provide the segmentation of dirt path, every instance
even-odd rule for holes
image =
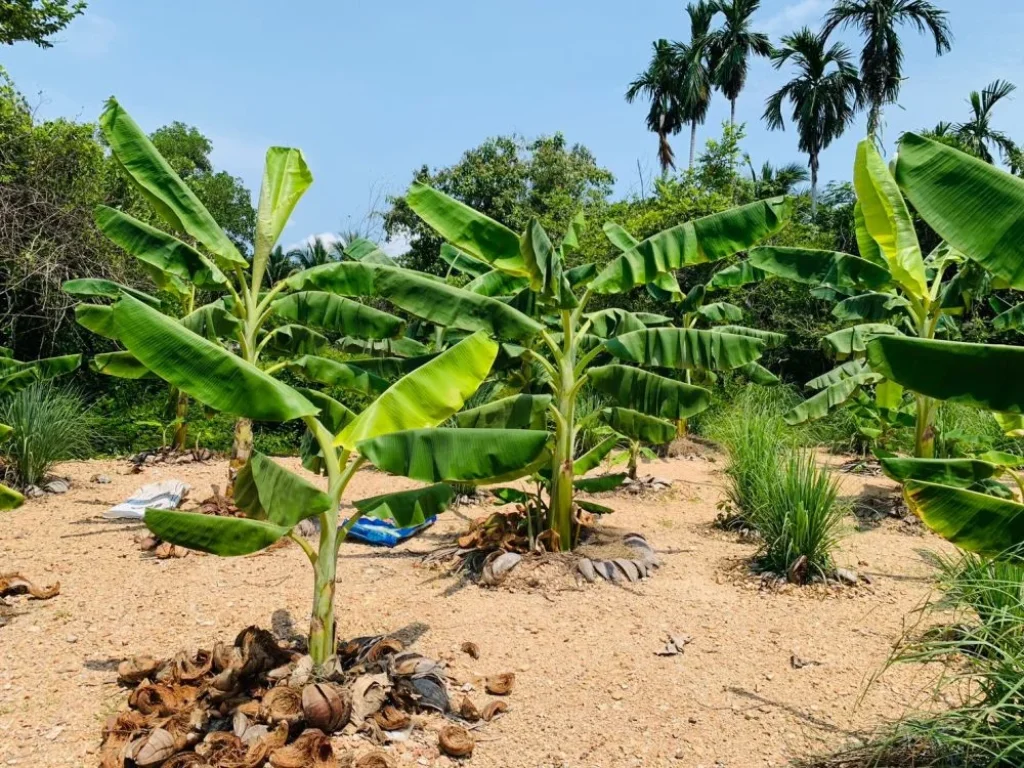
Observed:
[[[606,502],[617,510],[606,524],[642,532],[663,555],[664,566],[653,579],[627,587],[602,584],[584,589],[484,590],[418,566],[417,554],[436,547],[483,510],[464,507],[412,542],[390,551],[345,544],[339,565],[339,630],[342,636],[390,632],[420,622],[428,627],[415,648],[428,655],[445,654],[469,639],[481,647],[479,662],[457,654],[460,672],[514,671],[518,679],[509,714],[484,729],[471,764],[478,767],[595,766],[778,766],[795,756],[841,744],[863,729],[900,714],[915,700],[925,674],[909,667],[890,671],[864,693],[869,678],[880,670],[909,613],[930,591],[929,571],[916,552],[942,546],[935,538],[909,535],[889,526],[857,533],[852,522],[839,561],[871,576],[873,586],[834,594],[761,592],[741,566],[754,547],[711,528],[720,494],[719,464],[675,459],[643,468],[675,482],[673,489],[653,498],[616,497]],[[68,495],[32,501],[0,521],[0,571],[21,569],[45,582],[60,579],[62,595],[47,602],[18,602],[25,611],[0,630],[0,765],[94,767],[102,721],[126,699],[114,682],[116,661],[138,652],[167,657],[180,648],[210,647],[215,639],[231,640],[246,624],[269,625],[273,610],[287,609],[303,627],[312,587],[307,565],[294,545],[256,556],[227,560],[206,556],[160,561],[136,551],[131,540],[139,525],[101,521],[98,514],[143,483],[174,476],[192,484],[197,500],[226,475],[224,463],[153,468],[129,477],[122,462],[82,462],[59,468],[75,482]],[[373,472],[360,472],[353,484],[352,499],[411,485]],[[682,657],[655,656],[667,631],[693,636]],[[846,492],[889,481],[846,477]],[[88,482],[97,471],[113,477],[108,486]],[[794,670],[792,654],[820,663]],[[449,765],[447,758],[421,758],[420,764]],[[417,765],[415,756],[403,755],[400,764]]]

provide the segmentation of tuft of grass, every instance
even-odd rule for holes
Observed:
[[[92,449],[90,435],[95,421],[75,390],[62,389],[48,382],[37,382],[0,402],[0,422],[14,428],[13,433],[0,447],[4,460],[5,471],[11,482],[22,487],[39,484],[58,461],[87,457]]]
[[[752,521],[762,537],[762,546],[757,559],[765,570],[784,573],[801,558],[805,558],[806,573],[816,573],[823,576],[834,567],[833,553],[840,536],[846,509],[839,501],[839,480],[826,468],[818,466],[813,453],[804,451],[792,451],[784,462],[779,462],[775,474],[766,478],[763,504],[753,512]]]

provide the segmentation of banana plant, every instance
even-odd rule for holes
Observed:
[[[577,245],[581,222],[574,219],[557,248],[537,220],[531,220],[521,234],[429,186],[416,183],[408,191],[405,202],[448,243],[441,254],[454,267],[475,275],[464,289],[505,299],[509,306],[523,309],[545,325],[535,338],[506,352],[538,369],[544,393],[523,393],[479,408],[462,418],[510,427],[525,427],[549,418],[554,423],[554,448],[544,477],[546,545],[550,550],[571,550],[578,531],[573,510],[581,506],[574,493],[588,480],[580,477],[610,451],[618,437],[578,458],[572,455],[579,427],[575,408],[580,391],[587,385],[610,397],[614,405],[601,411],[600,418],[619,433],[654,443],[675,436],[677,422],[705,409],[711,401],[708,390],[645,369],[733,369],[755,361],[763,353],[764,341],[747,336],[690,329],[647,326],[662,321],[616,309],[587,312],[593,296],[622,294],[638,286],[657,283],[671,290],[674,270],[731,256],[778,231],[788,219],[791,205],[783,198],[761,201],[675,226],[633,245],[602,268],[590,263],[568,269],[567,257]]]
[[[910,133],[901,139],[895,175],[901,189],[928,225],[950,244],[1011,288],[1024,290],[1024,241],[1017,233],[1024,232],[1024,181],[946,146]],[[1024,483],[1017,470],[1021,457],[992,451],[976,458],[932,461],[889,459],[882,462],[887,474],[904,483],[906,502],[928,527],[961,548],[987,556],[1020,558],[1024,539],[1024,505],[1017,498],[999,498],[991,493],[991,480],[1001,476],[1015,481],[1024,500]],[[1024,348],[892,336],[876,338],[867,344],[868,360],[873,369],[913,391],[934,400],[955,402],[991,411],[1006,431],[1019,435],[1024,422],[1024,389],[1019,385],[1024,375]]]
[[[497,322],[480,321],[482,328],[389,386],[359,414],[317,390],[299,390],[277,380],[248,361],[127,294],[111,305],[111,320],[120,341],[147,369],[209,408],[260,421],[302,420],[316,441],[327,477],[326,492],[259,453],[253,453],[237,475],[234,498],[245,517],[233,518],[164,510],[146,510],[144,522],[155,535],[180,546],[223,556],[245,555],[265,548],[285,537],[293,539],[311,564],[315,576],[308,649],[318,667],[326,663],[335,652],[335,594],[337,550],[352,526],[363,516],[391,519],[403,526],[416,524],[444,509],[453,496],[449,483],[482,483],[519,477],[547,459],[549,435],[545,430],[443,429],[435,428],[456,412],[489,374],[499,346],[486,334],[499,325],[504,332],[532,334],[533,321],[510,310]],[[384,471],[428,483],[425,487],[361,499],[344,509],[347,521],[340,521],[342,497],[358,470],[369,463]],[[314,547],[294,531],[295,525],[309,517],[319,523],[319,543]]]
[[[0,397],[12,395],[36,382],[72,372],[80,366],[82,358],[79,354],[65,355],[24,362],[14,359],[11,348],[0,346]],[[0,482],[0,510],[7,510],[19,507],[24,501],[24,495]],[[0,445],[9,438],[13,430],[9,425],[0,424]]]
[[[267,153],[258,207],[255,244],[251,259],[242,254],[190,189],[163,158],[146,135],[118,103],[111,98],[98,123],[115,159],[149,202],[167,229],[159,229],[118,210],[101,205],[95,212],[96,224],[111,240],[142,262],[157,285],[186,298],[186,311],[179,324],[219,344],[249,364],[257,365],[269,358],[268,372],[297,368],[318,371],[321,377],[335,374],[332,383],[370,393],[381,391],[378,382],[350,365],[339,372],[315,352],[328,342],[325,333],[375,340],[399,337],[405,329],[405,320],[346,297],[315,288],[295,290],[301,272],[275,282],[267,280],[267,268],[273,249],[296,204],[312,183],[312,175],[300,150],[273,146]],[[130,349],[98,356],[93,364],[104,373],[138,378],[152,373]],[[91,304],[78,308],[78,317],[93,330],[122,343],[110,306]],[[232,474],[245,465],[253,449],[252,420],[243,415],[236,421],[231,460]],[[97,280],[83,280],[72,283],[71,290],[96,290],[95,294],[114,300],[125,293],[152,306],[153,298],[114,283],[96,288]],[[199,296],[212,299],[200,305]],[[188,391],[176,386],[184,398]]]
[[[903,387],[872,368],[864,357],[869,340],[884,335],[902,335],[931,340],[939,333],[957,330],[951,317],[964,311],[964,295],[970,295],[970,278],[979,271],[963,268],[965,257],[952,243],[944,242],[926,257],[922,254],[908,206],[894,177],[871,140],[864,140],[858,145],[854,170],[854,184],[857,195],[855,222],[860,257],[841,252],[785,247],[762,247],[751,250],[745,269],[749,280],[773,276],[813,286],[815,295],[837,301],[832,314],[851,325],[824,337],[823,341],[840,365],[806,384],[817,393],[785,414],[788,423],[796,424],[826,416],[834,407],[851,406],[863,437],[878,439],[894,428],[912,424],[915,430],[915,455],[927,459],[934,455],[936,402],[927,396],[916,394],[912,406],[905,405]]]

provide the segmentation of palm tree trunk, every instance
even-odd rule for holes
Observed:
[[[818,181],[819,163],[817,153],[810,155],[811,192],[811,216],[812,220],[816,219],[818,196]]]
[[[875,102],[870,105],[868,112],[868,136],[873,138],[876,134],[881,120],[881,104],[876,102]]]
[[[736,119],[736,98],[732,98],[730,101],[730,122],[731,126],[735,127]]]
[[[696,120],[691,120],[691,131],[689,157],[689,168],[692,169],[695,161],[695,157],[697,138],[697,132],[698,124]]]

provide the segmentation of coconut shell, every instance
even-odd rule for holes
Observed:
[[[515,673],[503,673],[501,674],[487,677],[485,681],[485,688],[488,693],[495,695],[509,695],[515,686]]]
[[[405,712],[392,705],[388,704],[374,714],[374,720],[379,727],[384,730],[401,730],[407,727],[411,720],[410,716]]]
[[[309,725],[328,734],[341,730],[348,723],[351,713],[351,703],[345,692],[338,686],[329,683],[307,684],[302,690],[301,698],[302,710]]]
[[[479,647],[475,643],[467,641],[461,644],[461,651],[475,660],[479,659],[480,655]]]
[[[275,768],[337,768],[338,762],[333,750],[330,738],[321,731],[316,729],[307,729],[290,745],[276,750],[271,754],[269,765]]]
[[[459,714],[466,720],[470,722],[476,722],[481,719],[481,715],[478,709],[470,697],[467,695],[462,698],[459,708]]]
[[[597,576],[593,562],[588,558],[581,558],[577,564],[577,570],[588,583],[595,583]]]
[[[165,762],[161,768],[210,768],[210,764],[203,758],[193,752],[184,752],[173,756]]]
[[[38,587],[29,579],[19,572],[0,573],[0,597],[25,593],[27,592],[32,599],[49,599],[60,593],[59,581],[48,587]]]
[[[363,755],[355,761],[353,768],[393,768],[394,763],[388,755],[381,750],[374,750]]]
[[[124,685],[135,685],[145,679],[153,677],[163,664],[152,656],[143,655],[130,658],[121,662],[118,667],[118,682]]]
[[[625,559],[618,558],[613,561],[614,563],[625,577],[626,580],[631,583],[637,582],[640,578],[640,573],[636,566],[632,561]]]
[[[447,755],[459,758],[471,756],[475,746],[475,741],[470,733],[463,727],[451,724],[445,726],[439,731],[438,738],[440,751]]]
[[[201,743],[195,747],[195,752],[205,759],[210,764],[216,766],[223,764],[233,765],[243,763],[247,750],[241,739],[232,733],[224,731],[214,731],[207,734]]]
[[[269,690],[263,698],[262,702],[261,713],[270,724],[277,724],[278,722],[295,723],[303,718],[303,709],[302,692],[289,686],[277,686]]]
[[[498,700],[495,700],[488,703],[481,712],[481,716],[483,720],[489,722],[498,715],[508,711],[508,706],[506,702]]]
[[[168,731],[162,728],[156,728],[147,735],[133,742],[129,750],[129,755],[138,768],[147,768],[161,764],[180,750],[176,745],[174,736]]]

